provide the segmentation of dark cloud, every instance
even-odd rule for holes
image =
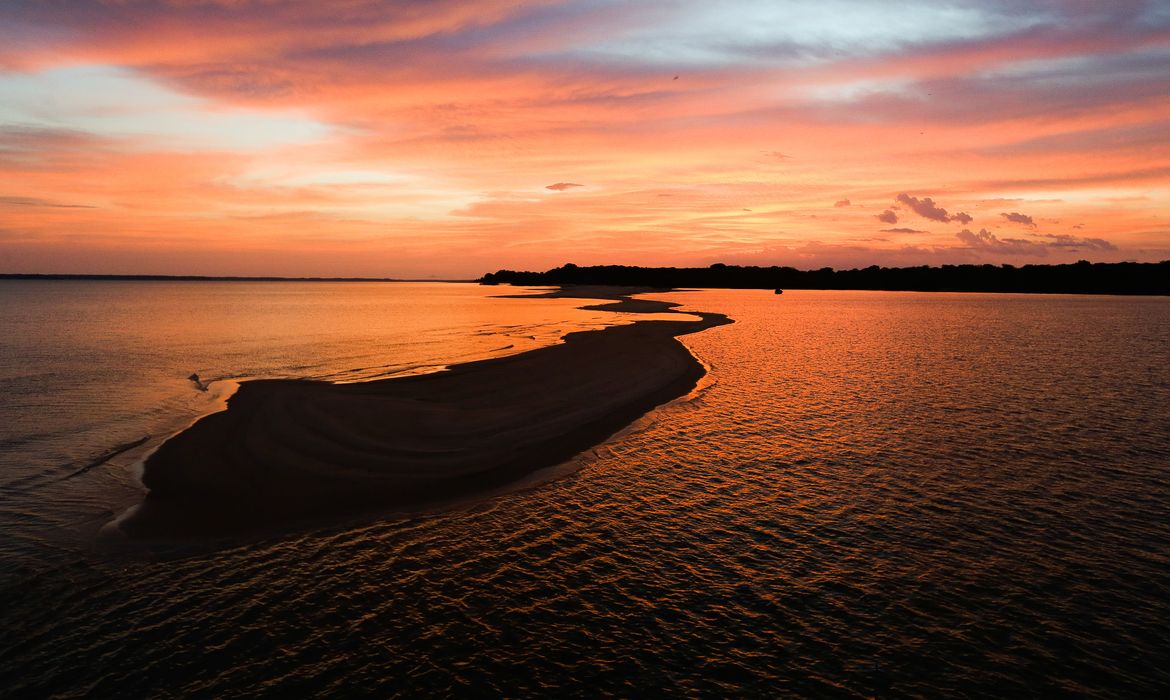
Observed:
[[[1116,251],[1117,247],[1108,241],[1098,238],[1082,238],[1064,234],[1046,234],[1038,237],[1046,240],[1007,238],[1002,239],[983,228],[978,233],[964,229],[955,236],[968,247],[977,251],[997,253],[1007,255],[1017,255],[1043,257],[1052,250],[1071,251],[1080,250],[1103,251]]]
[[[936,205],[932,198],[927,197],[920,199],[902,192],[896,197],[896,201],[906,206],[919,215],[925,218],[942,222],[947,222],[951,220],[946,210]]]
[[[773,151],[769,152],[765,152],[764,155],[773,158],[780,160],[788,160],[792,159],[792,156],[786,154],[778,151]]]
[[[896,197],[896,201],[910,209],[920,216],[929,219],[945,223],[950,222],[958,222],[964,225],[970,224],[974,218],[965,212],[957,212],[951,215],[944,209],[936,204],[931,197],[918,198],[902,192]]]
[[[896,228],[881,229],[880,232],[893,233],[929,233],[928,231],[909,228],[901,227],[894,227]]]
[[[838,207],[837,208],[850,206],[851,203],[849,199],[843,199],[834,203],[834,207]]]
[[[961,241],[972,249],[1011,255],[1031,255],[1042,256],[1047,253],[1046,247],[1031,241],[1016,239],[1000,239],[985,229],[981,229],[976,233],[968,229],[964,229],[955,235]]]
[[[1035,225],[1033,218],[1031,216],[1016,212],[1012,212],[1010,213],[1001,213],[1001,216],[1010,222],[1022,224],[1027,226],[1034,227]]]
[[[1041,234],[1041,237],[1049,239],[1048,246],[1056,248],[1081,249],[1097,250],[1102,251],[1114,251],[1118,250],[1116,246],[1107,240],[1099,238],[1078,237],[1066,234]]]
[[[894,224],[898,222],[897,214],[893,210],[887,209],[875,217],[883,223]]]
[[[563,191],[572,188],[585,186],[581,184],[568,182],[558,182],[544,187],[547,189],[557,191]]]

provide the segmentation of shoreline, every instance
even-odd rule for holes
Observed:
[[[680,320],[639,320],[631,324],[566,334],[561,343],[513,355],[450,366],[442,372],[343,384],[309,380],[250,380],[241,383],[223,411],[206,415],[159,446],[144,462],[140,481],[149,490],[141,504],[118,520],[117,529],[134,539],[164,539],[242,534],[368,511],[415,508],[488,494],[571,459],[600,444],[657,407],[690,392],[707,370],[676,337],[733,322],[722,314],[674,311],[678,303],[631,298],[633,294],[666,290],[643,288],[563,288],[542,294],[513,296],[596,299],[607,302],[585,308],[626,313],[680,313]]]

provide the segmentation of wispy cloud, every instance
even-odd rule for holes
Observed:
[[[6,196],[0,196],[0,206],[20,206],[39,207],[62,208],[97,208],[92,205],[62,203],[34,197]]]

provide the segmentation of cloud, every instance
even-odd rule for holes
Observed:
[[[947,222],[951,220],[946,210],[936,205],[932,198],[926,197],[921,199],[909,195],[905,193],[901,193],[896,197],[896,201],[908,207],[920,216],[925,218],[942,222]]]
[[[1001,216],[1010,222],[1022,224],[1031,227],[1036,227],[1032,216],[1020,213],[1012,212],[1010,213],[1001,213]]]
[[[562,191],[577,187],[585,187],[581,184],[568,182],[558,182],[544,187],[547,189],[557,191]]]
[[[838,208],[850,206],[851,203],[849,199],[842,199],[834,203],[834,207]]]
[[[1026,155],[1034,157],[1049,154],[1092,154],[1097,157],[1112,152],[1138,152],[1147,149],[1165,146],[1167,123],[1163,118],[1156,121],[1137,124],[1112,124],[1102,127],[1093,124],[1091,128],[1079,128],[1074,131],[1040,135],[1025,140],[991,146],[983,150],[988,156],[995,157]]]
[[[1045,234],[1039,237],[1047,240],[1039,241],[1026,239],[1000,238],[985,229],[981,229],[976,233],[968,229],[964,229],[955,236],[970,248],[979,251],[1003,254],[1043,257],[1053,250],[1071,251],[1078,250],[1105,251],[1116,251],[1117,247],[1110,242],[1099,238],[1082,238],[1064,234]]]
[[[951,215],[944,209],[936,204],[931,197],[919,198],[901,192],[896,198],[896,201],[906,206],[919,215],[925,218],[945,223],[950,222],[957,222],[966,225],[973,221],[973,217],[965,212],[957,212]]]
[[[897,223],[898,219],[897,215],[894,211],[887,209],[875,217],[880,221],[884,223],[893,224]]]
[[[96,207],[89,205],[62,203],[35,197],[5,196],[0,196],[0,206],[21,206],[38,207],[61,208],[81,208],[90,209]]]
[[[1117,246],[1104,239],[1096,238],[1078,237],[1066,234],[1041,234],[1041,237],[1052,240],[1046,245],[1056,248],[1083,249],[1106,251],[1114,251],[1118,250]]]
[[[1117,185],[1128,183],[1156,182],[1160,183],[1170,176],[1170,166],[1160,166],[1092,173],[1088,175],[1071,175],[1013,179],[1009,180],[991,179],[972,184],[971,186],[987,190],[1003,190],[1038,189],[1042,190],[1069,189],[1107,185]]]
[[[901,227],[894,227],[896,228],[881,229],[880,232],[893,233],[929,233],[928,231],[909,228]]]
[[[48,127],[26,126],[3,123],[0,127],[0,151],[19,150],[29,150],[51,148],[95,148],[101,140],[97,136],[83,131]]]
[[[957,238],[969,247],[973,249],[1012,255],[1034,255],[1041,256],[1046,254],[1046,248],[1042,245],[1029,241],[1018,239],[1000,239],[985,228],[976,233],[966,228],[956,234]]]

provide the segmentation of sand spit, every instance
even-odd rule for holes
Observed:
[[[676,321],[648,320],[624,326],[567,334],[564,343],[512,356],[458,365],[439,373],[349,384],[302,380],[256,380],[242,383],[224,411],[206,416],[165,442],[145,463],[142,480],[149,490],[143,504],[120,524],[131,537],[178,537],[233,533],[272,528],[298,520],[352,514],[359,510],[422,505],[484,492],[516,480],[536,470],[558,464],[599,443],[655,407],[690,391],[704,373],[703,367],[675,337],[732,322],[722,314],[690,313]],[[676,304],[629,298],[632,289],[565,288],[550,295],[613,300],[597,307],[620,312],[668,313]]]

